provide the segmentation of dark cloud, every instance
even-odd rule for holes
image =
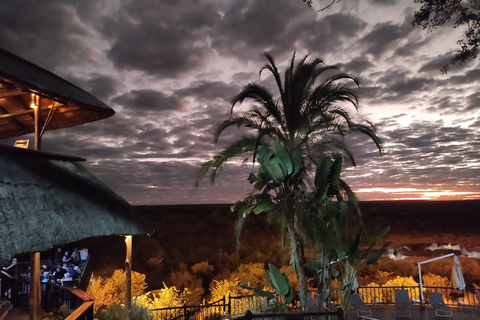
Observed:
[[[238,1],[230,2],[231,5],[227,8],[220,22],[216,27],[219,32],[212,37],[212,47],[222,54],[233,55],[246,60],[254,59],[259,60],[262,53],[267,51],[277,56],[287,53],[291,54],[296,48],[291,40],[294,33],[296,38],[300,32],[302,34],[314,18],[313,11],[303,4],[295,1],[287,1],[278,6],[278,1],[270,0],[257,1],[249,0],[247,1]],[[292,17],[303,15],[306,19],[293,21]]]
[[[368,0],[369,3],[376,5],[387,6],[391,6],[397,3],[399,1],[397,0]]]
[[[467,97],[467,103],[466,111],[471,110],[478,109],[476,110],[480,109],[480,93],[478,92],[476,92]]]
[[[114,42],[108,53],[109,58],[117,68],[129,70],[139,70],[160,78],[174,77],[203,65],[212,52],[208,45],[207,32],[220,18],[214,5],[190,0],[178,1],[174,3],[167,1],[132,1],[120,12],[106,21],[104,33]]]
[[[220,99],[224,100],[229,101],[239,92],[240,88],[238,85],[234,85],[228,84],[224,82],[218,81],[207,81],[206,80],[193,83],[187,88],[180,89],[175,92],[176,95],[181,96],[192,96],[198,99],[203,100],[211,100]]]
[[[413,28],[411,26],[409,22],[405,21],[404,23],[399,25],[391,22],[380,23],[375,25],[372,31],[371,31],[365,36],[360,40],[360,43],[367,46],[366,53],[373,55],[374,57],[378,57],[384,55],[387,51],[395,48],[400,40],[408,36],[408,34],[412,32]]]
[[[300,32],[305,33],[304,39],[306,48],[311,52],[315,52],[322,56],[328,53],[332,53],[338,50],[342,50],[344,45],[352,42],[365,28],[367,24],[359,18],[354,16],[342,13],[337,13],[326,17],[308,25]],[[313,34],[308,31],[310,30],[316,30]]]
[[[61,74],[65,74],[62,67],[70,65],[84,66],[94,64],[99,57],[97,49],[88,42],[92,31],[84,21],[78,18],[74,5],[70,2],[50,0],[42,1],[41,6],[34,0],[4,1],[0,7],[0,43],[3,48],[21,56],[26,59],[43,67]],[[85,6],[90,7],[86,4],[92,1],[86,1]]]
[[[117,97],[112,100],[113,103],[117,103],[126,107],[133,113],[140,111],[155,111],[162,112],[160,111],[178,110],[182,108],[182,104],[180,99],[176,96],[172,95],[167,95],[161,92],[149,89],[142,90],[133,90],[129,92]]]
[[[421,72],[431,73],[438,74],[441,70],[444,65],[448,63],[451,58],[451,55],[453,54],[453,50],[452,53],[450,53],[444,54],[428,60],[427,61],[418,71]]]
[[[349,62],[341,65],[343,70],[344,70],[353,75],[358,76],[370,68],[374,66],[374,64],[370,62],[368,58],[364,57],[357,57]]]
[[[454,84],[471,84],[471,83],[480,79],[480,69],[472,69],[461,75],[459,75],[451,76],[448,80],[449,83]]]
[[[105,75],[95,73],[90,75],[90,77],[87,81],[87,91],[96,97],[103,101],[108,101],[118,90],[120,86],[119,81],[112,77]]]
[[[98,99],[108,104],[109,99],[114,95],[118,93],[117,92],[122,86],[118,80],[111,76],[95,73],[91,73],[93,74],[88,75],[88,78],[80,78],[75,75],[68,75],[64,78],[77,86],[91,94]]]
[[[407,79],[399,81],[388,88],[387,90],[400,96],[410,95],[415,92],[422,91],[428,88],[428,87],[432,82],[432,80],[425,78],[415,78],[411,79]]]
[[[419,52],[421,48],[427,46],[430,42],[431,39],[427,38],[428,39],[416,40],[409,40],[405,45],[401,46],[395,51],[394,56],[410,57],[414,55],[415,55],[415,53]]]

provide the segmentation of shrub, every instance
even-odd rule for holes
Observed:
[[[243,294],[248,294],[248,295],[252,294],[248,291],[240,288],[238,284],[240,282],[238,278],[234,278],[233,280],[213,280],[213,285],[212,283],[210,288],[211,296],[211,302],[218,301],[224,297],[233,296],[239,296]]]
[[[189,293],[188,289],[178,290],[175,286],[167,287],[164,283],[164,288],[157,290],[151,291],[143,295],[134,298],[135,303],[148,309],[154,309],[183,306],[188,300]]]
[[[126,280],[126,276],[125,271],[116,269],[111,277],[96,277],[92,276],[88,289],[88,293],[92,294],[95,298],[95,306],[94,310],[95,312],[101,309],[107,309],[112,306],[117,304],[118,305],[124,303],[125,298]],[[132,297],[140,296],[144,293],[147,286],[145,279],[145,275],[143,274],[132,271]],[[110,311],[114,313],[114,310]]]

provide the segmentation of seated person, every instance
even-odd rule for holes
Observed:
[[[52,274],[48,271],[44,271],[40,279],[42,283],[46,283],[49,282],[51,275]]]
[[[66,274],[66,270],[60,267],[57,267],[56,271],[53,274],[53,278],[55,282],[60,282],[60,281],[64,276]]]
[[[81,271],[79,267],[77,266],[74,267],[67,272],[71,275],[72,280],[75,281],[77,280]]]
[[[70,256],[68,251],[66,251],[62,259],[62,263],[63,265],[67,264],[71,264],[72,258]]]

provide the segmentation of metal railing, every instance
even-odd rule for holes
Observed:
[[[226,297],[212,303],[199,306],[186,306],[156,309],[150,310],[153,314],[154,320],[185,320],[222,319],[228,316],[243,319],[246,311],[248,310],[254,313],[254,319],[265,317],[272,319],[270,316],[263,316],[265,309],[262,298],[254,295],[238,296]],[[360,287],[356,290],[365,304],[378,304],[393,305],[395,302],[395,289],[403,289],[408,291],[410,300],[414,303],[420,303],[419,286],[397,287],[382,287]],[[450,306],[478,306],[479,304],[476,293],[478,289],[471,288],[461,291],[453,288],[435,287],[423,287],[426,298],[426,292],[441,292],[443,296],[445,303]],[[331,293],[331,299],[334,305],[338,306],[340,302],[340,290],[332,288]],[[274,316],[280,320],[290,320],[282,316]],[[313,301],[315,301],[316,292],[311,291]],[[297,305],[291,305],[289,309],[296,310]],[[314,319],[323,319],[321,315],[317,315]],[[429,304],[428,298],[424,303]]]
[[[404,287],[360,287],[356,290],[365,304],[395,304],[395,289],[403,289],[409,291],[409,297],[411,302],[420,304],[420,292],[418,286],[408,286]],[[424,304],[429,304],[428,298],[426,292],[441,292],[445,303],[450,306],[478,306],[479,304],[476,293],[479,290],[474,288],[467,288],[461,291],[457,289],[445,287],[429,287],[423,286],[424,300]]]
[[[175,307],[154,309],[148,310],[152,312],[154,320],[177,320],[181,319],[188,320],[198,320],[220,318],[229,312],[229,304],[224,296],[223,298],[217,301],[208,304],[196,306],[189,306],[185,305],[180,307]]]

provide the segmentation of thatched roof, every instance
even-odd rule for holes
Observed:
[[[55,246],[95,236],[130,234],[142,234],[146,232],[139,217],[134,214],[130,205],[87,171],[79,162],[83,159],[0,145],[0,264],[4,263],[17,254],[27,252],[45,251]]]
[[[32,93],[41,97],[40,112],[40,117],[45,120],[51,109],[55,108],[55,113],[45,130],[50,130],[74,126],[102,119],[113,115],[115,111],[85,91],[52,73],[0,48],[0,139],[19,136],[29,133],[34,132],[34,116],[33,111],[30,107]]]

